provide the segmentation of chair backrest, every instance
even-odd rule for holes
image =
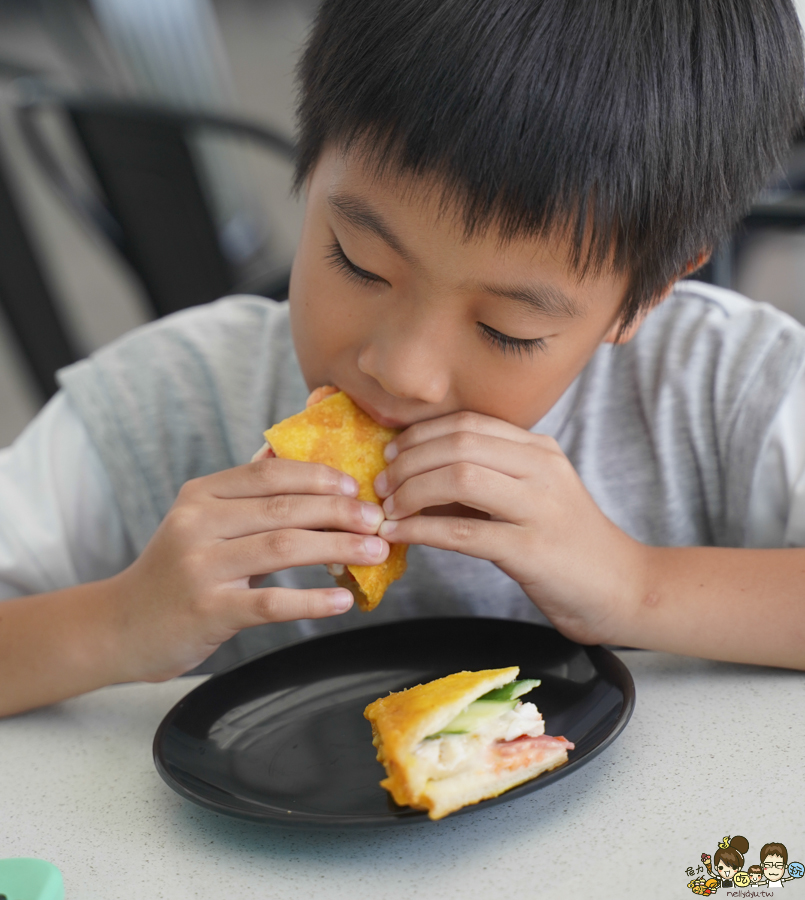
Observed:
[[[119,248],[142,281],[157,316],[163,316],[180,309],[211,301],[230,292],[236,284],[235,273],[221,250],[215,225],[186,140],[184,123],[137,109],[78,106],[67,107],[67,111],[103,192],[110,213],[119,225],[122,238]]]
[[[9,184],[8,169],[0,152],[0,274],[0,304],[36,383],[45,398],[52,396],[57,389],[55,378],[55,370],[78,360],[78,354],[71,341],[49,287],[40,267],[36,252],[28,235],[27,228]]]
[[[17,110],[21,133],[30,151],[53,186],[74,211],[106,235],[140,279],[156,317],[190,306],[205,303],[238,289],[238,277],[221,244],[204,179],[198,170],[191,142],[201,130],[253,139],[290,162],[295,150],[289,139],[270,128],[237,118],[93,95],[70,95],[30,80],[21,86],[21,98]],[[67,117],[101,193],[89,203],[70,188],[71,181],[46,138],[38,114],[46,107],[55,108]],[[271,272],[262,291],[271,296],[287,291],[288,271]]]

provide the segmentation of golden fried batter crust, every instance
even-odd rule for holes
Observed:
[[[472,702],[492,690],[513,681],[519,673],[519,666],[473,672],[464,671],[378,699],[365,708],[364,715],[372,724],[374,745],[378,751],[377,758],[385,766],[388,777],[380,783],[392,794],[396,803],[417,808],[428,808],[422,797],[425,784],[412,752],[424,738],[439,731]]]
[[[358,500],[376,503],[380,501],[373,487],[374,478],[387,466],[383,454],[384,448],[398,432],[378,424],[342,392],[333,393],[317,402],[318,398],[332,389],[320,388],[310,396],[313,404],[304,411],[277,424],[265,432],[265,438],[278,458],[324,463],[352,476],[359,484]],[[369,612],[378,605],[387,587],[405,572],[407,545],[392,543],[387,561],[375,566],[347,566],[358,586],[342,577],[339,581],[352,590],[361,609]]]

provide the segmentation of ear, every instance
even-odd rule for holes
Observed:
[[[628,326],[621,332],[621,325],[622,319],[619,315],[603,339],[603,343],[620,344],[626,343],[632,339],[636,334],[646,315],[651,308],[640,311]]]
[[[623,332],[621,332],[621,316],[617,318],[603,339],[603,343],[626,343],[634,337],[648,312],[656,305],[664,300],[673,289],[678,280],[698,270],[710,259],[711,251],[699,253],[695,260],[691,260],[685,268],[679,278],[669,283],[658,299],[640,312]]]
[[[691,260],[680,277],[684,277],[696,271],[706,264],[710,259],[712,255],[712,250],[710,250],[701,252],[695,260]]]

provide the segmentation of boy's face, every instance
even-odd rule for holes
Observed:
[[[398,428],[461,410],[476,411],[529,429],[553,406],[603,341],[615,338],[627,277],[607,271],[580,280],[570,266],[564,242],[527,238],[501,244],[495,232],[465,241],[461,224],[440,208],[438,191],[428,191],[430,182],[378,177],[354,155],[329,150],[322,155],[309,181],[306,216],[292,275],[290,294],[292,328],[298,356],[309,388],[331,384],[345,391],[379,423]]]

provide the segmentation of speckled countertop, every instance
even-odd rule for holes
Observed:
[[[54,862],[63,872],[68,900],[183,900],[193,898],[343,898],[365,900],[402,897],[475,898],[555,898],[692,897],[685,869],[697,866],[702,851],[713,855],[723,835],[743,834],[751,843],[745,865],[756,863],[761,844],[777,840],[787,845],[791,861],[805,858],[805,674],[629,651],[619,654],[633,672],[638,700],[630,725],[613,745],[573,775],[521,799],[451,820],[372,832],[281,831],[208,812],[180,798],[159,778],[151,758],[152,737],[165,712],[200,679],[180,679],[163,685],[121,685],[0,722],[0,857],[35,856]],[[805,900],[805,878],[773,893]]]

